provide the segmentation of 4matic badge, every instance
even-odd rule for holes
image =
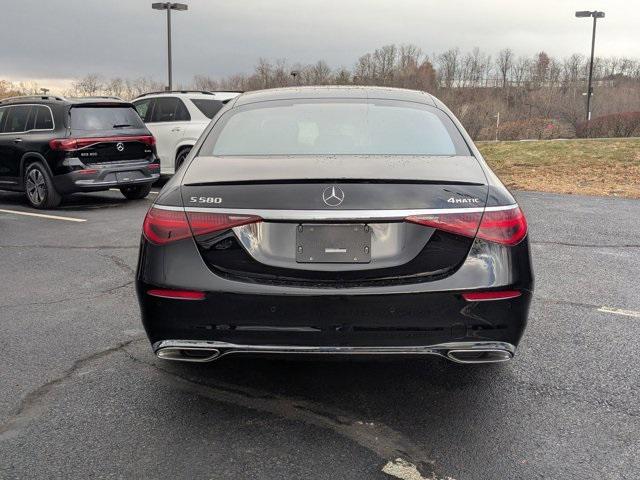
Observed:
[[[448,198],[447,203],[462,204],[467,204],[471,203],[472,204],[476,204],[480,202],[481,201],[477,198],[457,198],[452,197]]]

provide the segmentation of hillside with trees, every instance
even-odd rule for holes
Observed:
[[[586,78],[588,71],[588,58],[577,53],[559,60],[542,51],[532,56],[519,56],[507,47],[493,55],[476,48],[466,52],[453,48],[439,54],[428,55],[415,45],[387,45],[359,57],[352,67],[333,68],[322,60],[310,64],[288,63],[285,59],[273,60],[259,58],[253,72],[215,79],[205,74],[195,74],[190,83],[178,85],[179,89],[216,90],[251,90],[300,85],[374,85],[424,90],[434,94],[446,103],[460,119],[474,139],[483,140],[498,138],[502,140],[589,137],[619,137],[640,136],[640,60],[623,57],[596,57],[594,64],[594,94],[592,104],[593,120],[585,125]],[[56,93],[72,96],[113,95],[130,99],[145,92],[163,90],[163,83],[149,78],[104,78],[95,74],[89,74],[75,82],[69,91]],[[14,84],[0,80],[0,98],[18,94],[40,94],[40,86],[34,83]],[[497,115],[500,114],[500,125],[497,129]]]

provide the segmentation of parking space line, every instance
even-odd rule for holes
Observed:
[[[86,219],[83,219],[71,217],[67,217],[51,215],[34,213],[21,211],[2,209],[0,209],[0,213],[6,213],[19,215],[36,217],[49,219],[76,222],[86,222]]]
[[[112,188],[108,189],[111,191],[115,191],[120,192],[120,190],[116,188]],[[159,191],[155,191],[151,190],[150,193],[157,194],[159,193]]]
[[[614,314],[633,317],[638,318],[640,318],[640,311],[627,310],[616,308],[603,306],[603,307],[597,309],[601,312]]]

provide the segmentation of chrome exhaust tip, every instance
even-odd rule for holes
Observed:
[[[447,351],[446,356],[448,359],[456,363],[469,364],[497,363],[509,361],[513,358],[513,354],[511,351],[500,349],[457,349]]]
[[[209,362],[214,360],[222,354],[218,349],[212,348],[172,347],[165,347],[157,350],[156,355],[159,359],[191,362]]]

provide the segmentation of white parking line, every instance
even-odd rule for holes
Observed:
[[[618,314],[616,315],[628,316],[636,318],[640,318],[640,311],[627,310],[616,308],[603,306],[597,310],[605,313]]]
[[[57,220],[76,222],[85,222],[87,219],[82,219],[70,217],[66,217],[51,215],[34,213],[21,211],[10,210],[4,209],[0,209],[0,213],[6,213],[19,215],[36,217]]]
[[[115,191],[120,192],[120,190],[116,188],[111,188],[108,190],[112,191]],[[158,191],[152,191],[154,190],[150,191],[150,193],[157,194],[160,192]]]

